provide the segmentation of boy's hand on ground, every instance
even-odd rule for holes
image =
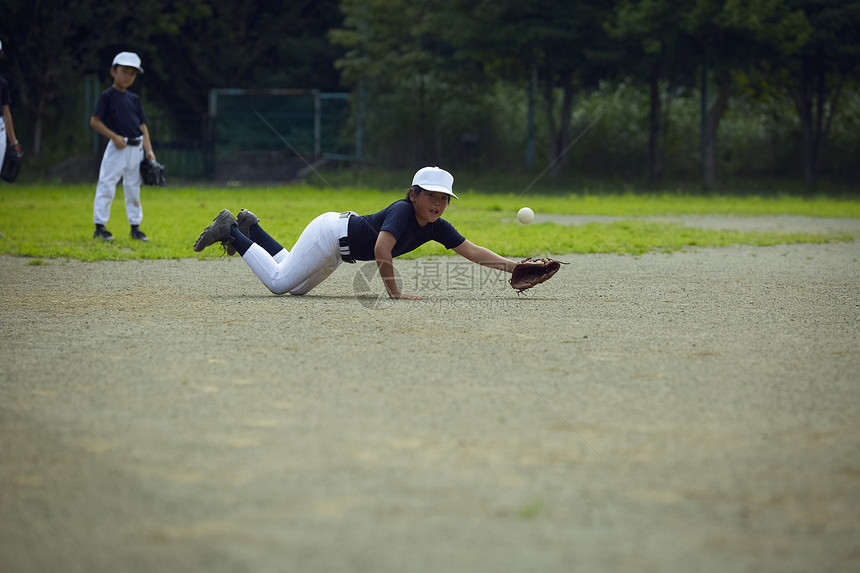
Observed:
[[[398,292],[398,293],[389,293],[390,298],[394,299],[407,300],[422,300],[422,297],[417,295],[411,295],[403,293]]]

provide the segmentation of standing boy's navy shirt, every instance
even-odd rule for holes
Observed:
[[[350,218],[348,224],[348,233],[351,256],[357,260],[375,260],[374,249],[380,231],[388,231],[394,235],[396,241],[391,256],[396,257],[413,250],[431,240],[439,242],[448,249],[456,248],[466,240],[450,223],[441,218],[422,227],[418,224],[412,203],[406,199],[401,199],[379,212],[372,214]]]
[[[4,78],[0,77],[0,106],[7,105],[11,106],[11,97],[10,90],[8,84]],[[0,117],[2,117],[2,112],[0,112]]]
[[[102,92],[92,115],[100,117],[105,125],[114,132],[124,137],[131,138],[137,138],[143,135],[139,125],[148,123],[139,98],[136,94],[128,91],[121,92],[111,87]]]

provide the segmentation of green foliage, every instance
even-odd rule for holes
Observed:
[[[345,48],[345,55],[336,62],[345,86],[360,92],[365,112],[363,119],[366,130],[365,157],[381,163],[398,165],[426,162],[439,155],[441,147],[454,148],[464,132],[474,128],[478,117],[487,115],[487,102],[482,93],[481,63],[454,57],[452,47],[444,41],[444,30],[452,24],[446,7],[432,0],[342,0],[340,4],[345,16],[343,28],[331,30],[330,37],[335,44]]]
[[[7,0],[3,16],[5,56],[0,62],[0,71],[11,83],[16,127],[25,150],[25,174],[92,151],[92,131],[86,123],[93,103],[81,91],[83,78],[97,77],[101,89],[109,85],[108,68],[117,50],[137,50],[147,71],[132,88],[142,95],[156,143],[169,143],[179,157],[191,149],[201,159],[211,143],[205,116],[210,88],[315,88],[325,91],[353,90],[354,126],[363,128],[365,159],[385,166],[433,163],[476,169],[524,170],[528,134],[535,134],[538,171],[556,160],[551,176],[700,178],[700,98],[704,56],[722,86],[737,81],[718,131],[708,130],[708,140],[716,139],[716,170],[723,179],[751,174],[815,178],[817,172],[854,183],[860,176],[855,158],[858,145],[857,36],[859,0],[644,0],[523,2],[519,0],[308,0],[271,4],[226,0],[150,1],[143,4],[78,2]],[[590,134],[567,153],[567,144],[603,109],[606,113]],[[529,108],[527,91],[535,71],[537,76],[536,105]]]
[[[860,45],[857,40],[857,23],[860,16],[860,0],[818,0],[814,2],[793,0],[791,4],[801,11],[811,27],[808,40],[785,61],[768,61],[766,66],[769,79],[782,87],[790,96],[795,105],[801,131],[803,148],[799,154],[802,159],[804,178],[810,184],[814,183],[822,166],[834,118],[842,115],[844,92],[857,96],[857,70],[860,63]]]
[[[217,246],[195,254],[191,247],[201,231],[221,209],[249,208],[256,213],[269,233],[289,247],[311,219],[323,212],[351,210],[364,214],[378,211],[406,193],[399,190],[380,191],[364,188],[319,188],[304,186],[243,189],[233,188],[144,188],[143,199],[145,218],[141,228],[152,238],[149,244],[131,240],[125,221],[120,191],[114,203],[112,221],[107,226],[117,239],[108,244],[92,239],[92,213],[93,186],[43,186],[7,185],[0,197],[0,253],[39,259],[74,258],[88,261],[197,258],[208,259],[222,256]],[[767,245],[802,242],[824,242],[853,239],[846,235],[816,235],[797,233],[752,233],[691,228],[672,223],[641,219],[570,226],[547,222],[523,226],[515,221],[515,211],[527,204],[540,215],[554,214],[605,215],[640,217],[653,215],[716,214],[750,215],[785,214],[832,217],[860,217],[860,202],[819,198],[702,197],[679,193],[641,194],[573,194],[558,192],[554,195],[486,194],[465,188],[444,214],[468,239],[511,257],[572,253],[606,253],[639,254],[655,250],[669,252],[690,246]],[[450,254],[434,243],[423,246],[404,258]]]
[[[31,2],[13,0],[3,14],[4,33],[2,40],[10,65],[11,85],[21,95],[13,102],[16,124],[20,123],[19,137],[29,155],[40,156],[44,149],[51,158],[73,147],[64,136],[70,123],[75,130],[89,129],[80,123],[80,106],[70,110],[70,92],[74,92],[86,75],[97,74],[102,81],[101,90],[110,85],[108,71],[116,52],[130,50],[141,55],[146,72],[131,90],[145,93],[144,108],[148,103],[165,110],[165,122],[182,134],[182,140],[199,140],[210,88],[222,87],[271,88],[275,87],[312,88],[334,91],[340,81],[332,64],[341,50],[327,41],[326,30],[340,23],[336,0],[272,3],[189,0],[179,3],[167,0],[150,0],[144,3],[109,3],[81,0],[72,4],[58,0]]]

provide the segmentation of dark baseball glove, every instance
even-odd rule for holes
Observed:
[[[16,143],[17,144],[7,147],[5,155],[3,159],[2,168],[0,168],[0,178],[8,182],[15,182],[20,172],[23,155],[20,145]],[[0,135],[5,136],[5,133]]]
[[[154,160],[144,159],[140,165],[140,171],[142,178],[143,184],[149,186],[166,186],[167,184],[164,172],[164,165],[161,164]]]
[[[513,288],[521,293],[528,289],[546,281],[550,278],[559,270],[561,265],[566,263],[548,258],[539,259],[527,258],[518,262],[513,272],[509,282]]]

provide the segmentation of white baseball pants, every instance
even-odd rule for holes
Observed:
[[[116,191],[117,185],[122,178],[126,213],[130,225],[140,225],[143,215],[140,199],[140,190],[142,179],[140,172],[140,164],[143,158],[143,149],[142,142],[135,146],[128,146],[121,150],[116,148],[112,141],[109,141],[102,159],[94,203],[93,220],[95,224],[106,224],[110,217],[110,210]]]
[[[295,295],[304,295],[333,273],[342,262],[339,239],[348,235],[348,217],[341,217],[341,213],[331,212],[322,214],[309,223],[291,250],[285,249],[273,257],[263,248],[255,243],[243,254],[243,259],[264,285],[275,294],[289,293]]]
[[[2,109],[0,112],[0,163],[5,156],[5,152],[7,147],[7,135],[5,127],[5,117],[3,117]]]

